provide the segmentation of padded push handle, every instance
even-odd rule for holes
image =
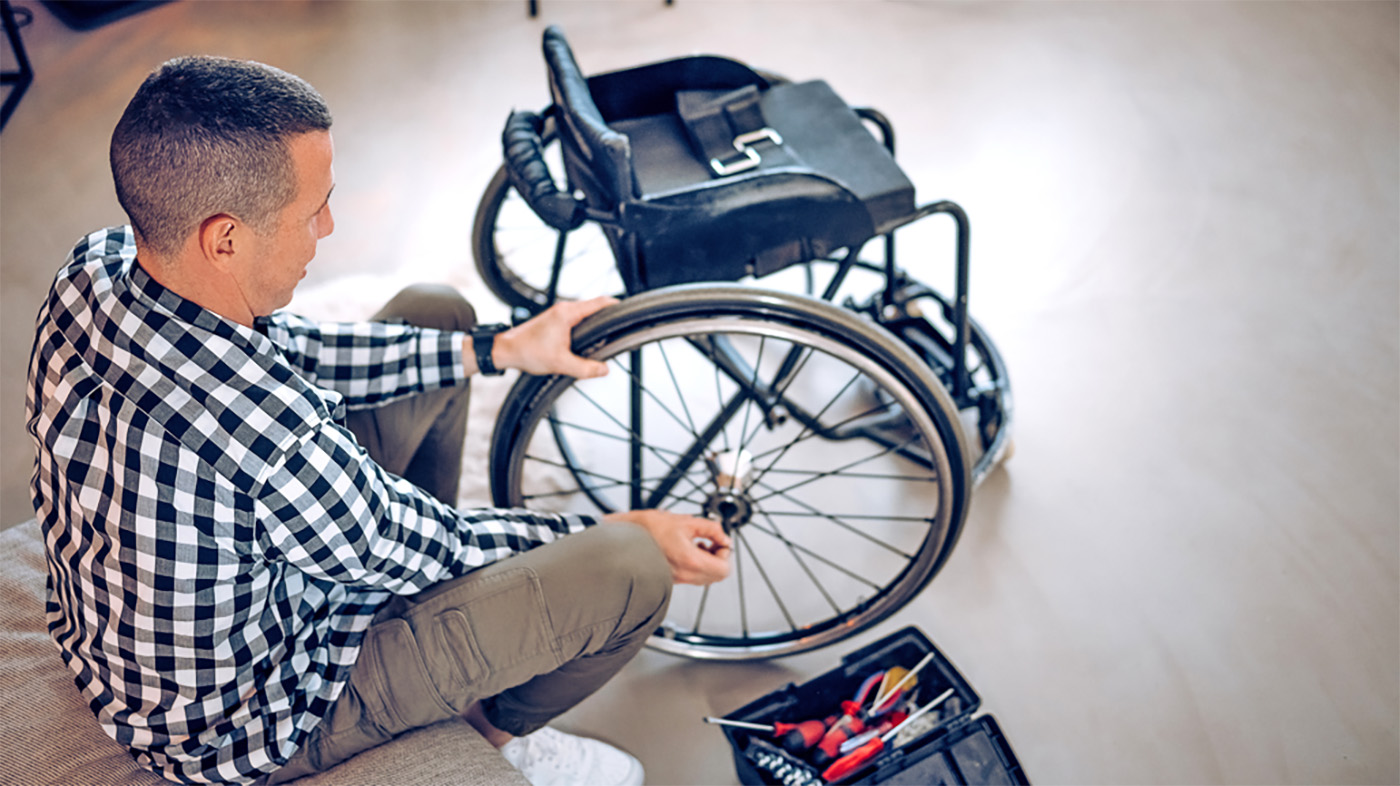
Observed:
[[[578,227],[584,221],[584,205],[571,195],[559,191],[544,160],[541,136],[544,120],[543,116],[527,111],[515,111],[509,116],[502,135],[503,151],[507,173],[511,184],[543,221],[558,230],[565,231]]]

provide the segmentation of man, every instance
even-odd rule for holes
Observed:
[[[410,729],[462,714],[534,782],[641,783],[640,765],[618,750],[543,727],[603,684],[635,654],[664,614],[672,582],[710,583],[727,575],[729,540],[715,522],[661,511],[624,512],[601,524],[580,516],[454,509],[470,374],[510,367],[537,374],[601,375],[607,366],[571,354],[570,329],[609,300],[563,304],[512,330],[477,329],[471,308],[455,293],[420,287],[400,294],[368,325],[319,325],[282,312],[322,239],[333,230],[331,116],[320,94],[297,77],[257,63],[200,57],[166,62],[141,85],[113,133],[111,161],[117,193],[132,225],[96,232],[78,244],[40,311],[26,405],[38,456],[32,491],[49,552],[49,630],[103,728],[152,770],[176,782],[282,782],[332,765]]]

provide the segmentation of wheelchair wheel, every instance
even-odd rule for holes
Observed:
[[[597,223],[587,222],[572,231],[561,232],[543,222],[511,185],[506,169],[502,164],[489,183],[478,206],[473,228],[473,255],[479,273],[492,292],[511,307],[533,314],[543,310],[549,303],[548,292],[557,245],[563,243],[561,273],[556,292],[559,299],[582,299],[598,295],[621,295],[624,287],[608,242]],[[552,172],[564,171],[552,120],[547,122],[542,136],[547,164]]]
[[[1010,451],[1013,403],[1009,373],[998,349],[978,322],[969,315],[965,365],[968,387],[954,400],[967,435],[974,462],[972,473],[975,488]],[[934,371],[945,390],[953,390],[953,306],[949,298],[924,285],[906,280],[896,289],[894,302],[880,307],[876,298],[853,308],[871,316],[909,345]]]
[[[575,352],[609,362],[611,373],[602,378],[521,377],[505,402],[491,445],[491,481],[496,505],[588,513],[657,507],[720,519],[735,541],[731,577],[707,588],[677,586],[667,620],[652,638],[652,647],[684,656],[718,659],[770,658],[808,651],[856,634],[899,610],[923,588],[948,559],[965,518],[971,480],[958,413],[927,366],[893,335],[850,311],[808,297],[734,286],[701,285],[661,289],[630,298],[583,323],[575,332]]]
[[[884,264],[861,259],[855,262],[850,276],[837,295],[845,307],[864,314],[900,338],[931,368],[946,392],[953,390],[954,317],[952,299],[898,271],[891,301],[886,303]],[[974,462],[972,473],[974,487],[980,484],[987,474],[1010,454],[1013,401],[1009,373],[997,347],[977,320],[969,316],[965,365],[968,385],[965,391],[954,399]],[[826,269],[814,274],[811,268],[833,268],[838,260],[829,258],[807,262],[806,269],[790,268],[764,280],[765,285],[787,290],[813,292],[826,284],[830,277]]]

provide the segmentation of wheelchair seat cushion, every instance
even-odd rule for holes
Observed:
[[[777,86],[767,91],[759,105],[768,124],[782,135],[785,145],[815,171],[840,183],[848,189],[866,206],[877,233],[882,233],[882,227],[906,218],[915,211],[914,186],[881,143],[874,137],[850,107],[823,80]]]
[[[780,135],[782,143],[757,142],[758,166],[744,173],[716,178],[708,160],[697,154],[692,134],[677,112],[610,121],[611,128],[629,138],[638,203],[624,206],[634,219],[625,223],[636,233],[637,271],[644,288],[701,280],[735,280],[746,275],[765,275],[782,267],[865,242],[914,213],[914,187],[888,153],[841,98],[823,81],[779,84],[760,92],[758,106],[764,123]]]

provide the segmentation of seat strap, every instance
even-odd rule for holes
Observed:
[[[676,93],[677,110],[697,155],[708,162],[713,176],[719,177],[753,168],[758,165],[759,157],[750,147],[753,142],[765,139],[781,145],[781,138],[766,126],[759,104],[760,92],[754,84],[735,90],[681,90]]]

